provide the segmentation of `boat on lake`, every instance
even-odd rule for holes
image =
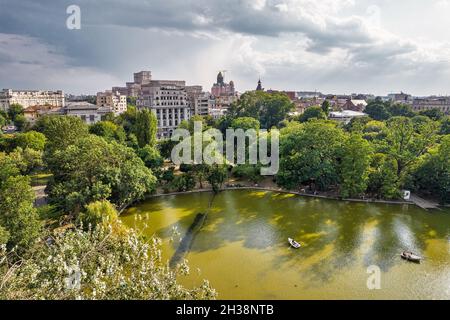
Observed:
[[[297,249],[301,247],[301,244],[297,242],[293,239],[292,238],[288,238],[288,241],[292,247]]]
[[[417,263],[421,263],[419,262],[423,259],[421,257],[417,255],[412,252],[408,251],[404,251],[403,253],[402,251],[401,257],[406,260],[409,261]]]

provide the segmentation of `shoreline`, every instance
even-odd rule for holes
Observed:
[[[316,195],[303,193],[295,191],[286,190],[267,187],[247,186],[241,187],[231,187],[221,188],[220,192],[224,191],[243,190],[259,190],[264,191],[281,193],[288,194],[292,194],[305,197],[322,199],[351,202],[368,203],[392,204],[395,205],[412,205],[417,206],[414,202],[410,201],[398,200],[388,200],[366,199],[368,200],[360,199],[354,199],[348,198],[342,199],[342,198],[320,195]],[[166,196],[178,195],[198,193],[213,192],[213,190],[204,188],[202,189],[198,189],[187,191],[165,193],[161,193],[153,194],[147,196],[143,199],[137,202],[143,201],[148,199]]]

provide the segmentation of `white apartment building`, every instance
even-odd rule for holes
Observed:
[[[136,102],[138,109],[148,108],[156,115],[158,122],[158,138],[169,138],[181,122],[185,120],[189,120],[191,116],[190,107],[187,97],[185,81],[155,80],[151,80],[148,84],[142,85],[141,92]]]
[[[86,123],[86,124],[91,125],[103,120],[106,115],[113,112],[112,107],[102,107],[86,102],[68,102],[67,103],[64,109],[63,114],[70,116],[74,116],[78,117]]]
[[[106,90],[108,91],[97,93],[97,97],[96,102],[97,106],[102,107],[111,107],[115,115],[118,115],[127,111],[127,99],[126,95],[122,95],[117,91]]]
[[[3,89],[0,93],[0,110],[7,111],[12,104],[20,104],[23,108],[27,108],[31,106],[43,106],[64,107],[65,103],[65,97],[63,91],[60,90],[56,91],[27,90],[21,90]]]

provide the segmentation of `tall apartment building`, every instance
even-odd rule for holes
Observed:
[[[107,90],[108,91],[97,93],[97,100],[96,102],[97,106],[102,107],[110,107],[113,111],[115,115],[119,115],[127,110],[127,96],[125,95],[120,94],[120,92]]]
[[[64,107],[65,103],[65,97],[63,91],[60,90],[56,91],[25,90],[20,90],[4,89],[0,92],[0,109],[5,111],[9,109],[12,104],[20,104],[23,108],[27,108],[33,106],[43,106]]]
[[[183,120],[189,120],[191,115],[190,107],[187,96],[185,81],[157,80],[151,80],[150,82],[141,86],[141,92],[136,102],[138,109],[148,108],[156,115],[158,122],[158,138],[167,138],[171,136],[173,132]]]
[[[186,91],[189,105],[191,111],[191,115],[197,115],[206,116],[210,114],[210,110],[215,106],[215,100],[213,96],[208,92],[204,92],[202,86],[186,86]]]
[[[195,113],[196,115],[205,116],[210,115],[213,108],[215,108],[215,99],[208,92],[204,92],[204,93],[196,98],[195,105]]]
[[[144,84],[149,84],[152,79],[152,76],[151,71],[139,71],[141,72],[134,73],[134,83],[143,85]]]
[[[438,109],[447,114],[450,114],[450,97],[428,97],[424,98],[415,98],[413,101],[413,105],[412,107],[414,111],[420,111],[432,109]]]
[[[186,91],[187,97],[191,112],[192,115],[196,115],[198,114],[196,110],[197,100],[203,93],[203,87],[199,85],[194,85],[192,86],[186,86]]]

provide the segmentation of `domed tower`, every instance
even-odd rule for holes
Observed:
[[[219,72],[219,74],[217,76],[217,84],[222,85],[224,84],[224,77],[222,73],[223,72]]]

